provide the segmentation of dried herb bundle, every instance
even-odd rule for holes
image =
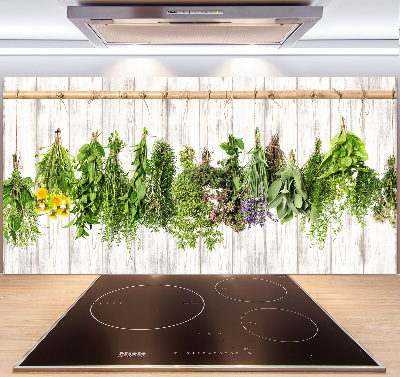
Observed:
[[[82,173],[77,183],[75,199],[76,200],[74,209],[70,212],[75,213],[75,217],[64,229],[74,224],[77,228],[76,235],[76,239],[89,236],[88,230],[92,228],[93,224],[99,224],[100,214],[103,198],[103,187],[104,183],[103,166],[103,159],[105,155],[104,149],[97,140],[98,132],[93,132],[90,143],[83,145],[80,149],[77,157],[78,163],[77,170]]]
[[[176,157],[173,149],[168,142],[163,139],[158,139],[155,142],[149,164],[151,175],[148,181],[147,186],[146,203],[143,223],[147,227],[154,231],[158,231],[161,228],[167,229],[172,217],[175,215],[176,210],[172,195],[172,185],[176,172]]]
[[[37,215],[35,212],[35,197],[32,191],[34,184],[30,177],[22,178],[19,169],[16,155],[13,155],[13,160],[14,168],[11,177],[3,182],[3,233],[8,243],[13,247],[25,247],[34,244],[39,233]]]
[[[279,137],[279,133],[273,135],[269,144],[265,149],[265,157],[267,162],[268,170],[268,174],[269,182],[272,183],[276,178],[276,174],[286,163],[286,159],[284,153],[280,148]]]

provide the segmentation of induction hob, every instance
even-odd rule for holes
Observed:
[[[15,367],[13,371],[143,371],[147,370],[262,371],[364,371],[385,372],[385,367],[377,361],[294,281],[289,276],[273,275],[101,275],[91,285]]]

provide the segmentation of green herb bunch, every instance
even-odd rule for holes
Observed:
[[[307,217],[311,217],[311,206],[308,197],[300,171],[295,161],[293,151],[291,150],[287,165],[275,174],[281,178],[274,181],[269,188],[268,195],[270,200],[269,207],[272,208],[277,208],[277,214],[282,224],[292,219],[299,214]]]
[[[35,182],[39,187],[47,189],[49,196],[63,194],[67,197],[72,198],[74,197],[75,180],[74,171],[74,167],[75,157],[72,156],[67,149],[62,146],[60,134],[60,128],[56,132],[55,142],[50,146],[48,150],[43,156],[42,160],[37,163],[37,173]],[[39,157],[37,153],[35,157]]]
[[[217,230],[218,224],[214,222],[209,218],[213,207],[212,203],[203,199],[207,191],[197,182],[191,178],[194,164],[194,150],[187,145],[180,153],[180,160],[183,170],[174,181],[172,187],[172,191],[176,206],[176,214],[171,220],[169,231],[177,240],[177,244],[179,248],[183,249],[187,247],[196,248],[199,237],[203,238],[206,247],[210,250],[214,249],[216,244],[222,241],[222,233]]]
[[[76,235],[76,239],[83,237],[89,236],[88,230],[92,228],[93,224],[99,224],[100,213],[103,199],[102,197],[104,181],[103,168],[103,159],[105,155],[104,149],[97,140],[98,132],[92,133],[91,142],[80,147],[77,159],[77,170],[82,173],[76,185],[75,206],[71,212],[75,214],[75,217],[64,229],[74,224],[77,228]]]
[[[113,242],[120,243],[122,238],[124,238],[128,249],[130,250],[130,243],[136,236],[136,229],[132,229],[131,224],[132,224],[131,217],[127,214],[131,213],[129,206],[126,209],[126,201],[122,198],[130,191],[130,185],[127,173],[123,169],[119,160],[118,155],[126,145],[119,137],[116,130],[109,138],[108,148],[111,150],[105,164],[104,173],[104,181],[102,189],[101,222],[103,224],[102,241],[107,243],[107,248],[110,249]]]
[[[151,175],[148,180],[147,186],[146,203],[143,223],[147,227],[154,231],[158,231],[161,228],[167,229],[172,218],[175,214],[176,210],[172,195],[172,185],[176,172],[176,158],[174,150],[166,140],[158,138],[155,142],[149,164]]]
[[[35,212],[35,197],[32,191],[34,184],[30,177],[22,178],[19,169],[17,161],[17,156],[13,155],[14,168],[11,177],[3,182],[3,234],[9,244],[13,247],[25,247],[35,243],[39,233],[38,226],[38,216]]]
[[[330,176],[320,179],[319,177],[326,173],[326,168],[322,168],[321,165],[323,159],[323,155],[321,151],[321,140],[317,139],[315,143],[315,148],[313,152],[301,169],[305,189],[308,194],[308,200],[311,204],[310,217],[306,216],[301,216],[300,227],[301,231],[305,232],[310,241],[310,246],[314,246],[315,240],[319,245],[321,251],[324,247],[330,226],[332,226],[335,234],[341,229],[341,220],[345,207],[340,199],[343,195],[339,188]]]
[[[373,211],[373,216],[377,222],[389,222],[393,228],[396,228],[397,208],[397,168],[394,154],[388,158],[385,169],[387,169],[381,181],[381,190],[379,200],[374,204]]]
[[[327,168],[327,171],[319,178],[322,179],[332,175],[345,193],[349,195],[349,187],[354,174],[358,170],[363,169],[364,163],[368,158],[363,142],[353,133],[345,130],[345,122],[343,116],[342,119],[341,129],[332,140],[330,146],[330,150],[325,155],[320,166],[323,168]]]
[[[368,214],[369,210],[376,206],[379,201],[381,193],[381,182],[376,173],[375,170],[363,165],[363,168],[358,171],[353,188],[352,188],[348,197],[349,207],[351,215],[356,217],[361,226],[365,225],[364,217]]]
[[[229,158],[225,159],[220,162],[223,167],[223,171],[225,178],[225,182],[224,189],[232,191],[232,195],[231,200],[235,202],[237,198],[241,191],[241,187],[243,182],[243,169],[239,163],[239,155],[244,148],[244,144],[242,139],[235,138],[231,133],[228,137],[228,142],[221,143],[220,147],[228,154]]]
[[[255,131],[255,147],[251,151],[247,152],[252,155],[248,166],[244,174],[243,184],[246,194],[252,198],[256,198],[262,195],[267,195],[269,183],[268,180],[268,171],[267,162],[264,151],[261,145],[260,138],[260,132],[258,126]]]
[[[135,147],[135,159],[131,164],[135,168],[133,177],[130,181],[130,187],[126,194],[120,198],[123,202],[124,206],[124,214],[130,218],[132,229],[135,234],[144,214],[146,190],[146,177],[151,174],[147,159],[147,144],[146,137],[148,133],[144,127],[141,140]]]

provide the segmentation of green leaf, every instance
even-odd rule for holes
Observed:
[[[303,199],[302,195],[298,193],[294,193],[294,204],[297,208],[301,208],[303,203]]]
[[[282,199],[281,201],[277,207],[277,214],[279,219],[283,218],[286,214],[288,210],[288,208],[283,201]]]
[[[137,198],[138,200],[142,200],[145,196],[146,192],[146,186],[143,184],[142,184],[137,192]]]
[[[74,225],[75,219],[74,219],[71,221],[66,225],[61,228],[68,228],[73,225]]]
[[[284,223],[293,219],[293,212],[289,212],[282,220],[281,218],[281,224],[285,224]]]
[[[93,201],[94,201],[96,197],[96,193],[95,192],[91,192],[93,193],[90,193],[90,200]]]
[[[9,196],[8,196],[4,198],[4,195],[3,198],[3,208],[5,208],[12,203],[13,198]]]
[[[238,139],[236,140],[236,144],[242,151],[244,148],[244,144],[242,139]]]
[[[282,186],[282,180],[278,179],[271,184],[268,190],[268,196],[270,200],[274,200],[277,196],[279,193]]]

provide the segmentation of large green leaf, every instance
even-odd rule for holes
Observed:
[[[282,186],[282,180],[280,179],[276,179],[269,187],[268,192],[268,196],[270,200],[274,200],[277,196],[279,193]]]

